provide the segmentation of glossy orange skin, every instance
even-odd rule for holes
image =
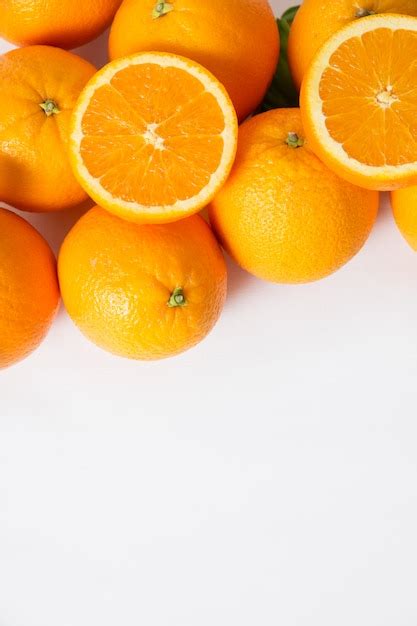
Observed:
[[[122,0],[85,0],[78,2],[71,0],[0,0],[0,36],[18,45],[25,45],[44,44],[69,49],[85,44],[100,35],[110,24]]]
[[[171,0],[172,11],[156,19],[152,15],[157,0],[124,0],[112,25],[109,42],[109,54],[111,59],[142,51],[159,51],[176,53],[198,62],[212,72],[227,89],[241,121],[254,111],[261,102],[276,69],[279,52],[279,34],[272,10],[267,0],[212,0],[205,2],[198,0]]]
[[[223,255],[210,229],[201,217],[193,216],[171,224],[161,225],[137,225],[112,215],[99,207],[95,207],[82,217],[66,237],[59,254],[58,269],[63,301],[71,318],[84,334],[98,346],[117,355],[137,360],[154,360],[174,356],[196,345],[208,334],[217,321],[225,302],[227,287],[227,273]],[[182,307],[168,307],[168,301],[176,288],[182,288],[187,304]]]
[[[394,218],[401,233],[413,250],[417,251],[417,186],[413,186],[407,188],[401,189],[391,192],[391,201]]]
[[[0,208],[0,369],[7,367],[23,359],[39,346],[50,328],[59,304],[59,292],[54,255],[46,242],[36,230],[23,219],[10,211]]]
[[[304,0],[294,19],[290,33],[288,45],[288,57],[291,70],[294,81],[299,88],[310,64],[319,48],[339,29],[357,19],[358,8],[364,11],[371,11],[377,14],[382,13],[398,13],[417,17],[417,2],[412,0]]]
[[[70,165],[67,148],[71,113],[82,88],[95,72],[94,66],[74,54],[50,46],[31,46],[10,51],[0,57],[0,200],[20,209],[31,211],[57,211],[77,205],[87,199],[87,195],[76,180]],[[59,113],[47,116],[39,105],[48,99],[54,100],[60,109]]]
[[[299,109],[278,109],[252,118],[240,127],[237,157],[229,179],[209,207],[210,221],[223,246],[241,267],[261,279],[279,283],[304,283],[321,279],[331,274],[348,262],[361,248],[369,236],[377,215],[379,200],[379,193],[359,188],[338,178],[310,151],[307,144],[298,148],[290,148],[286,142],[289,133],[295,133],[303,139],[303,131]]]

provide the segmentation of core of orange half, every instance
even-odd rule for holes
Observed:
[[[183,57],[167,53],[147,52],[129,56],[109,63],[93,77],[81,94],[72,116],[70,143],[71,159],[75,174],[85,190],[100,206],[123,218],[140,223],[164,223],[174,221],[195,213],[210,202],[227,178],[235,158],[237,143],[237,116],[227,92],[214,76],[200,65]]]
[[[307,139],[310,146],[322,160],[340,176],[353,183],[366,188],[380,190],[392,190],[417,183],[417,19],[413,17],[385,14],[371,16],[355,21],[339,31],[326,42],[316,55],[303,81],[301,97],[302,116]]]

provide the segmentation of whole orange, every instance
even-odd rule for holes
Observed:
[[[393,213],[396,223],[401,233],[405,239],[414,250],[417,251],[417,186],[416,186],[406,188],[397,190],[391,193],[391,201]]]
[[[417,0],[304,0],[297,13],[291,28],[288,45],[288,56],[292,75],[297,86],[300,87],[304,76],[315,54],[328,39],[341,28],[353,21],[372,14],[393,13],[417,16]]]
[[[124,0],[116,16],[111,29],[109,44],[109,53],[111,59],[142,51],[155,51],[172,52],[189,58],[208,68],[225,86],[233,102],[240,120],[245,118],[256,109],[260,103],[276,69],[279,51],[279,35],[272,11],[267,0],[212,0],[208,1],[194,0],[171,0],[165,3],[154,0]]]
[[[83,333],[98,346],[115,354],[133,359],[150,360],[174,356],[190,348],[202,340],[214,326],[222,310],[226,295],[227,279],[225,262],[220,249],[210,229],[201,217],[194,216],[167,225],[140,225],[125,221],[96,206],[82,217],[66,237],[59,255],[58,268],[63,300],[70,316]]]
[[[70,165],[67,149],[69,137],[69,126],[72,110],[83,87],[96,71],[90,63],[71,53],[50,46],[30,46],[10,51],[0,57],[0,200],[21,209],[32,211],[55,211],[79,204],[86,199],[87,195],[76,180]]]
[[[237,157],[230,177],[209,208],[210,220],[224,247],[240,266],[259,278],[280,283],[302,283],[320,279],[336,271],[356,254],[365,242],[377,216],[379,197],[377,192],[362,189],[340,179],[327,168],[310,150],[304,139],[299,109],[278,109],[255,117],[240,126]]]
[[[95,38],[109,26],[121,0],[84,0],[78,3],[71,0],[0,0],[0,36],[14,43],[21,45],[46,44],[69,49],[79,46]]]
[[[47,334],[59,305],[59,293],[55,259],[49,246],[36,230],[23,219],[10,211],[0,208],[0,368],[4,368],[19,361],[35,350]]]

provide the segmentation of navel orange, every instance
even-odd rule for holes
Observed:
[[[362,189],[340,179],[313,154],[305,140],[299,109],[278,109],[257,116],[240,126],[237,157],[230,177],[209,208],[210,220],[221,242],[227,251],[242,268],[262,279],[280,283],[302,283],[320,279],[334,272],[351,259],[362,247],[370,233],[377,215],[379,193]]]
[[[69,49],[83,44],[95,38],[108,27],[116,11],[120,4],[121,0],[84,0],[78,3],[73,0],[0,0],[0,36],[20,45],[45,44]]]
[[[31,211],[55,211],[77,205],[88,197],[73,176],[67,152],[70,116],[80,91],[95,72],[95,68],[91,64],[72,53],[48,46],[30,46],[25,48],[17,49],[0,56],[0,200],[19,208]]]
[[[417,127],[417,67],[415,62],[417,54],[417,18],[386,14],[367,17],[352,23],[339,31],[328,40],[316,55],[303,82],[300,101],[304,127],[310,148],[336,173],[352,183],[371,189],[390,190],[417,183],[417,143],[414,139]]]
[[[304,0],[296,15],[291,28],[288,44],[288,57],[293,78],[296,85],[300,87],[304,76],[315,55],[322,45],[334,34],[343,27],[366,16],[374,14],[391,13],[417,16],[417,0]]]
[[[204,2],[200,0],[172,0],[168,1],[148,0],[124,0],[116,16],[111,29],[109,44],[110,59],[115,59],[135,52],[155,50],[179,54],[199,62],[214,74],[226,88],[233,102],[240,120],[244,119],[255,110],[262,100],[276,68],[279,51],[279,35],[272,11],[267,0],[212,0]]]
[[[401,233],[412,248],[417,252],[417,186],[411,187],[393,191],[391,195],[391,200],[394,218]]]
[[[235,157],[237,138],[237,120],[233,106],[223,86],[203,67],[188,59],[165,53],[142,53],[114,61],[103,68],[88,84],[82,93],[73,114],[71,132],[71,158],[75,174],[83,187],[98,204],[111,212],[127,219],[141,223],[163,223],[177,220],[198,211],[209,202],[227,178]]]
[[[176,355],[192,347],[202,340],[214,326],[222,310],[226,295],[226,266],[220,249],[210,229],[201,217],[195,216],[168,225],[140,225],[127,222],[97,207],[83,216],[70,232],[64,242],[59,255],[59,276],[63,299],[69,315],[87,337],[99,346],[115,354],[133,359],[152,360]]]
[[[22,359],[37,348],[48,332],[59,304],[59,294],[55,259],[48,245],[33,227],[20,217],[8,210],[0,208],[0,369],[11,365]]]

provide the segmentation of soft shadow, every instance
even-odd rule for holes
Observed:
[[[23,211],[15,211],[29,222],[41,233],[51,246],[56,255],[66,235],[72,227],[85,212],[95,204],[91,199],[88,199],[81,204],[75,207],[65,211],[46,213],[31,213]]]
[[[238,293],[245,289],[255,280],[254,277],[239,267],[225,251],[222,247],[220,242],[216,235],[215,231],[212,229],[209,217],[208,208],[206,207],[201,210],[199,214],[206,222],[211,229],[221,248],[226,261],[228,274],[228,301],[233,299]]]
[[[208,208],[206,207],[201,210],[199,214],[206,222],[211,229],[218,242],[218,243],[222,250],[226,261],[228,274],[228,300],[232,300],[235,296],[249,285],[255,278],[248,273],[240,268],[223,249],[220,242],[216,236],[216,232],[212,229],[209,217]]]
[[[390,193],[380,193],[380,204],[376,226],[377,228],[389,222],[392,222],[393,218],[392,213]]]
[[[199,214],[207,223],[210,227],[211,229],[211,225],[208,212],[208,208],[206,207],[202,209]]]
[[[241,293],[250,288],[250,286],[256,279],[248,273],[242,269],[225,253],[228,272],[228,300],[232,301],[236,298],[241,295]]]
[[[73,50],[73,52],[89,61],[99,69],[108,63],[108,46],[109,28],[100,36],[91,42]]]

